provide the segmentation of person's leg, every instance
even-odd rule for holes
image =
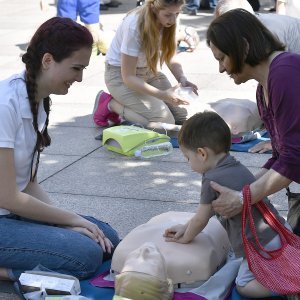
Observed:
[[[36,198],[46,203],[50,204],[51,202],[50,198],[49,198],[47,193],[43,190],[39,184],[35,181],[36,182],[29,182],[29,183],[25,189],[22,191],[25,193],[31,195]],[[8,269],[4,268],[0,268],[0,280],[11,280]],[[1,218],[0,221],[1,223]]]
[[[277,294],[271,291],[258,282],[255,278],[254,274],[250,271],[248,263],[246,259],[244,259],[240,267],[236,280],[237,289],[240,294],[245,297],[256,298],[260,298],[272,296],[277,295]],[[275,250],[281,247],[281,243],[279,235],[276,235],[273,239],[264,246],[265,250],[271,251]],[[291,231],[291,228],[287,222],[284,226]]]
[[[0,218],[0,231],[1,235],[0,246],[0,265],[7,269],[11,280],[16,280],[24,270],[31,270],[37,266],[61,273],[75,276],[79,279],[91,277],[103,261],[103,251],[100,245],[88,237],[80,233],[67,229],[31,221],[12,215]],[[107,224],[89,217],[86,218],[95,223],[102,229],[105,234],[113,243],[115,247],[119,240],[115,231]],[[106,259],[111,257],[111,255],[105,255]]]
[[[86,28],[90,31],[93,37],[94,43],[95,43],[94,48],[101,52],[102,54],[106,54],[107,51],[110,43],[108,39],[106,41],[103,34],[101,34],[100,26],[99,22],[100,16],[100,9],[99,11],[100,4],[100,0],[78,0],[78,12],[81,22],[83,22],[84,23]]]
[[[108,89],[114,98],[109,104],[111,109],[115,112],[119,114],[127,120],[133,123],[137,123],[149,127],[149,124],[162,122],[163,123],[174,124],[175,120],[167,105],[162,100],[149,96],[136,93],[123,84],[120,67],[116,67],[106,64],[105,77],[105,82]],[[136,74],[145,80],[144,76],[146,72],[145,70],[139,70],[140,74]]]
[[[249,269],[248,263],[246,259],[244,259],[239,269],[238,275],[236,279],[236,287],[240,295],[244,297],[259,298],[267,297],[272,295],[271,291],[266,288],[259,283],[255,278],[253,274]]]
[[[99,9],[100,5],[100,0],[77,0],[78,6],[78,13],[81,21],[85,24],[97,24],[100,29],[99,22],[100,13]]]
[[[75,21],[77,20],[77,0],[58,0],[57,5],[57,16],[70,18]]]

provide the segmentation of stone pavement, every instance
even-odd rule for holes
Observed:
[[[105,89],[103,74],[104,70],[104,56],[92,57],[84,76],[83,82],[74,84],[66,96],[52,96],[52,111],[50,117],[50,134],[52,138],[52,145],[42,155],[38,179],[49,194],[55,205],[87,215],[92,215],[108,222],[115,227],[122,238],[136,226],[146,221],[153,216],[168,211],[194,211],[198,203],[201,177],[192,172],[179,150],[175,149],[170,155],[149,160],[139,160],[122,156],[108,151],[95,138],[101,131],[93,125],[91,114],[95,96],[100,89]],[[187,77],[198,85],[201,101],[211,101],[227,98],[254,99],[256,83],[252,81],[237,87],[226,75],[218,73],[218,65],[205,43],[205,32],[212,17],[212,12],[204,11],[195,16],[182,15],[181,20],[182,24],[196,26],[202,42],[194,53],[181,53],[179,56],[183,64]],[[55,6],[50,2],[49,11],[40,12],[38,0],[0,0],[0,80],[23,70],[20,55],[25,49],[29,39],[42,22],[56,14]],[[135,6],[136,0],[122,0],[123,4],[117,8],[111,8],[101,14],[101,22],[106,30],[114,30],[126,12]],[[232,153],[255,173],[269,156],[264,154],[237,153]],[[285,216],[287,208],[284,191],[270,197],[276,206]],[[17,299],[9,284],[0,283],[0,299]],[[272,0],[263,0],[264,7],[272,7]],[[174,85],[175,79],[166,71]]]

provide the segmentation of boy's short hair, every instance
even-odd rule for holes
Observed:
[[[212,150],[217,154],[223,152],[228,153],[230,149],[231,143],[231,134],[230,129],[226,123],[217,113],[208,111],[204,111],[196,114],[184,122],[179,132],[178,137],[178,141],[179,145],[195,152],[197,148],[202,148],[206,147]]]

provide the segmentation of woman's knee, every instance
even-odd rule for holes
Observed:
[[[259,298],[263,298],[271,296],[271,291],[266,288],[262,285],[256,280],[252,280],[245,285],[244,286],[236,285],[236,288],[240,295],[244,297]]]
[[[81,262],[81,267],[78,268],[80,269],[74,270],[74,271],[79,279],[83,279],[88,278],[94,275],[97,270],[101,265],[103,261],[104,253],[104,252],[101,246],[96,244],[95,242],[91,240],[92,243],[89,243],[85,245],[86,249],[81,258],[79,258]]]

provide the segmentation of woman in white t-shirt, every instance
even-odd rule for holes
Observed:
[[[117,234],[109,225],[91,217],[85,217],[51,205],[49,198],[37,181],[36,177],[40,153],[44,147],[49,146],[51,141],[47,129],[50,106],[50,94],[66,95],[70,87],[74,82],[81,82],[84,68],[88,66],[92,48],[93,38],[86,28],[67,18],[54,17],[41,25],[32,38],[26,52],[22,57],[26,70],[7,79],[0,81],[0,263],[0,279],[16,280],[24,270],[30,270],[38,266],[58,272],[73,275],[80,279],[92,276],[102,262],[103,257],[107,258],[111,257],[111,249],[117,245],[119,240]]]
[[[183,86],[191,86],[196,93],[198,87],[187,80],[183,72],[181,64],[175,59],[176,47],[176,20],[184,3],[184,0],[147,0],[143,6],[138,7],[127,14],[120,25],[108,51],[106,57],[105,82],[110,93],[110,95],[102,91],[97,95],[94,116],[95,123],[100,126],[108,126],[108,120],[119,123],[119,115],[128,121],[140,124],[149,128],[156,128],[161,126],[165,123],[172,124],[182,124],[188,115],[186,109],[177,105],[189,103],[176,93],[177,86],[172,87],[166,76],[158,70],[158,64],[166,64],[178,82]]]

